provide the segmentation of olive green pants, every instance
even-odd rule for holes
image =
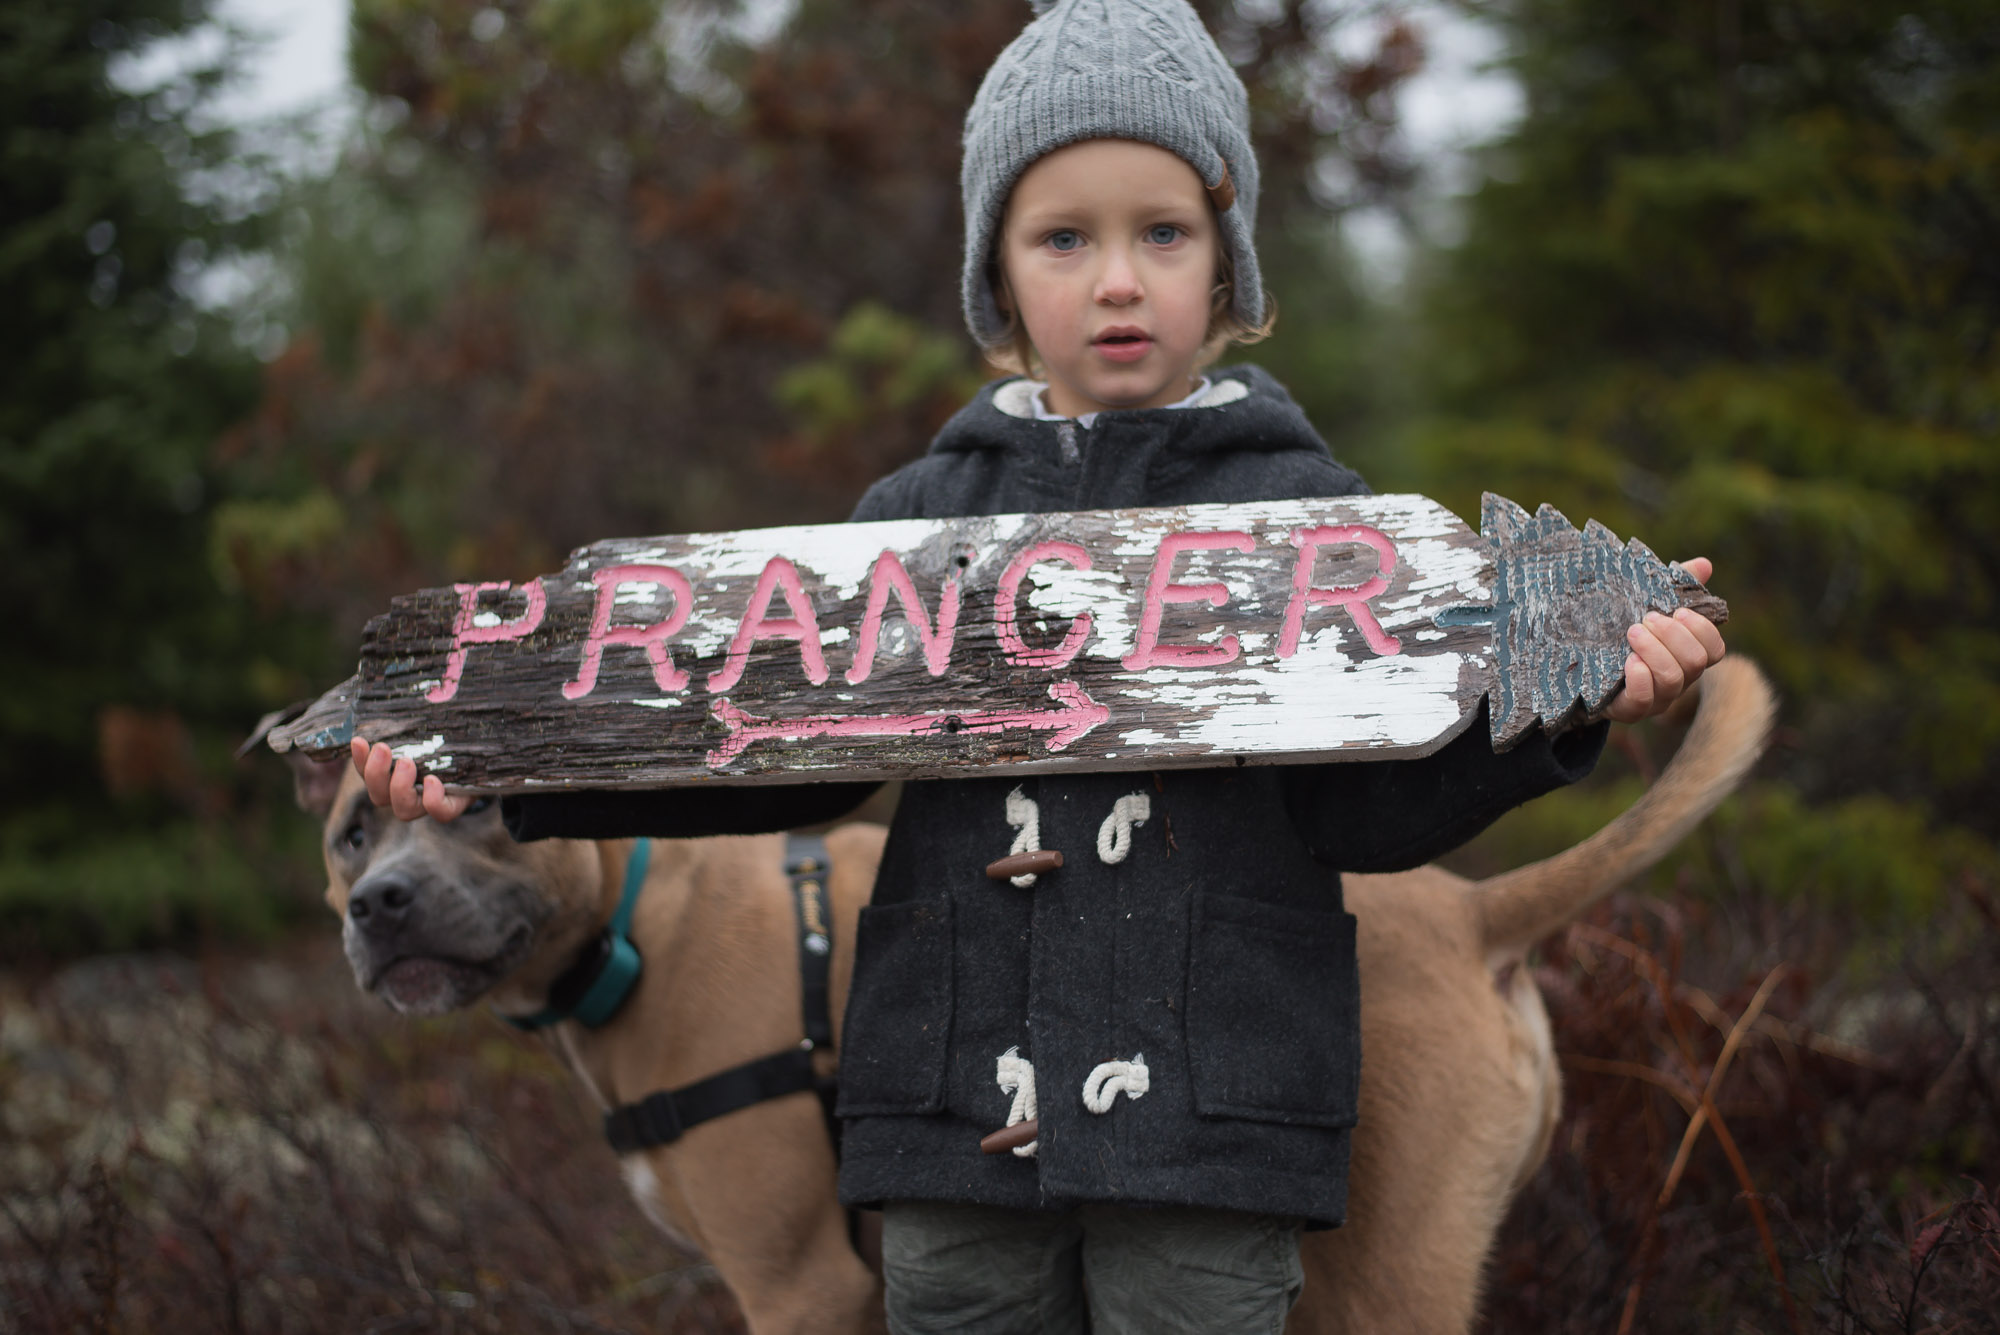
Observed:
[[[1173,1335],[1214,1332],[1278,1335],[1302,1287],[1298,1221],[1215,1210],[1091,1205],[1062,1213],[905,1201],[884,1210],[883,1255],[888,1321],[893,1335]]]

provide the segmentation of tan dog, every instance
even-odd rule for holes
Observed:
[[[1288,1327],[1296,1335],[1363,1331],[1464,1332],[1475,1315],[1485,1259],[1509,1200],[1542,1161],[1560,1109],[1560,1085],[1547,1016],[1524,961],[1529,947],[1658,859],[1738,783],[1761,751],[1772,712],[1771,692],[1756,668],[1737,658],[1708,670],[1694,727],[1660,780],[1636,805],[1591,839],[1547,860],[1475,884],[1436,868],[1347,879],[1347,905],[1359,918],[1364,1064],[1346,1227],[1305,1237],[1306,1292]],[[301,802],[326,812],[327,901],[340,914],[358,983],[406,1012],[434,1013],[483,999],[505,1014],[530,1014],[584,943],[609,921],[618,898],[629,842],[512,844],[492,813],[476,810],[452,825],[401,823],[375,810],[345,762],[301,775]],[[551,1031],[579,1075],[605,1104],[629,1102],[798,1044],[803,1035],[795,908],[782,868],[783,836],[658,841],[631,935],[647,962],[638,991],[610,1024],[592,1031],[567,1023]],[[818,1102],[800,1093],[695,1126],[678,1142],[625,1158],[625,1175],[650,1218],[703,1251],[740,1300],[753,1333],[879,1329],[880,1286],[850,1248]],[[851,970],[855,920],[870,891],[885,832],[854,824],[832,832],[833,1014],[837,1026]]]
[[[1565,927],[1602,896],[1651,867],[1738,785],[1764,749],[1776,705],[1770,687],[1755,665],[1739,657],[1716,663],[1701,678],[1696,718],[1672,761],[1640,801],[1591,838],[1551,858],[1475,883],[1432,866],[1400,874],[1346,877],[1346,907],[1358,917],[1364,1059],[1346,1227],[1305,1238],[1306,1294],[1287,1328],[1292,1335],[1329,1335],[1333,1332],[1463,1332],[1476,1314],[1485,1260],[1510,1201],[1543,1161],[1561,1111],[1561,1085],[1548,1018],[1525,958],[1534,943]]]
[[[482,1000],[507,1015],[531,1015],[545,1004],[551,984],[609,920],[619,898],[631,841],[513,843],[489,805],[445,826],[425,819],[406,824],[373,807],[345,761],[300,773],[301,804],[326,811],[327,903],[342,916],[345,950],[360,985],[408,1014],[434,1014]],[[784,836],[656,841],[629,935],[645,961],[638,987],[612,1021],[597,1030],[566,1022],[547,1031],[596,1098],[608,1107],[688,1084],[746,1061],[799,1047],[803,1034],[796,909],[783,867]],[[776,1099],[689,1128],[678,1141],[623,1160],[628,1183],[649,1219],[703,1252],[737,1297],[755,1334],[880,1329],[880,1284],[850,1246],[846,1215],[834,1195],[834,1155],[817,1097],[804,1093]],[[885,832],[879,826],[850,825],[825,836],[834,865],[827,887],[836,924],[832,982],[837,998],[846,995],[854,921],[870,893]]]

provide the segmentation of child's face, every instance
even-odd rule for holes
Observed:
[[[1067,146],[1036,160],[1019,179],[1010,195],[996,250],[1005,290],[1047,372],[1049,408],[1065,417],[1103,410],[1166,406],[1187,396],[1194,382],[1194,365],[1207,337],[1218,270],[1218,225],[1197,172],[1180,157],[1155,145],[1100,138]]]

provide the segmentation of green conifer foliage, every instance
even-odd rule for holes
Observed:
[[[1396,480],[1475,513],[1478,489],[1504,477],[1517,500],[1552,500],[1578,520],[1591,515],[1671,556],[1710,555],[1733,613],[1730,641],[1771,667],[1790,700],[1780,768],[1807,805],[1768,803],[1774,823],[1903,809],[1889,824],[1961,850],[1939,877],[1992,866],[2000,815],[2000,255],[2000,35],[1990,5],[1961,0],[1892,5],[1871,0],[1698,0],[1666,7],[1522,0],[1489,11],[1505,28],[1528,101],[1524,120],[1492,151],[1461,243],[1437,257],[1426,278],[1417,340],[1425,405]],[[1869,848],[1884,863],[1910,851],[1895,840]]]
[[[228,753],[259,698],[253,682],[285,633],[281,617],[257,627],[215,582],[207,555],[209,517],[229,483],[214,453],[218,436],[255,401],[259,366],[217,317],[204,314],[189,292],[203,270],[255,235],[255,201],[218,187],[217,167],[245,171],[226,134],[205,127],[200,113],[221,72],[194,47],[162,76],[114,75],[135,56],[200,26],[206,6],[193,0],[91,0],[85,3],[0,5],[0,398],[0,566],[7,620],[0,644],[0,918],[11,956],[58,945],[127,944],[187,925],[181,910],[215,921],[267,920],[271,886],[215,821],[229,801]]]

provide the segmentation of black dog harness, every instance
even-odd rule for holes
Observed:
[[[620,1156],[675,1142],[690,1127],[767,1100],[812,1090],[820,1097],[830,1134],[838,1148],[838,1129],[832,1113],[835,1090],[833,1079],[819,1077],[814,1068],[813,1053],[832,1044],[830,1011],[831,920],[825,884],[830,860],[823,840],[816,836],[788,835],[785,868],[794,899],[798,925],[805,1039],[798,1046],[748,1062],[678,1089],[658,1091],[605,1113],[604,1136]]]

